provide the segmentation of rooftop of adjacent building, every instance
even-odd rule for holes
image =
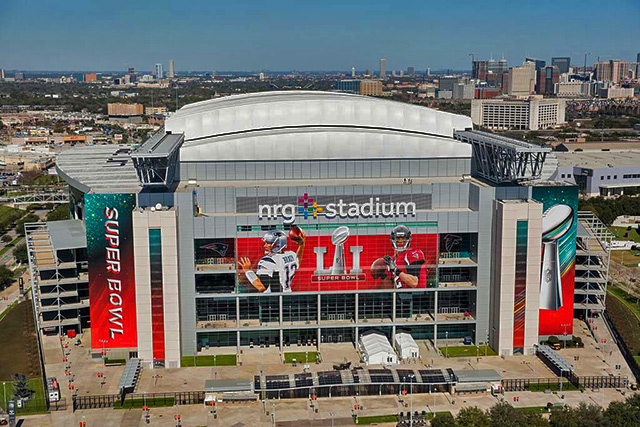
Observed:
[[[597,151],[565,152],[556,152],[559,167],[579,167],[592,169],[596,169],[616,167],[636,167],[640,168],[640,150],[623,150],[619,151]]]

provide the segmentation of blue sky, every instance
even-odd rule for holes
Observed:
[[[359,70],[377,70],[379,58],[387,58],[387,70],[413,66],[417,69],[468,69],[472,52],[483,58],[500,58],[503,52],[510,64],[521,63],[527,54],[549,60],[551,56],[571,56],[574,63],[583,64],[585,50],[592,53],[589,60],[618,58],[633,61],[640,50],[640,0],[578,1],[539,0],[431,1],[427,0],[383,1],[324,0],[318,1],[157,0],[116,2],[88,0],[0,0],[0,68],[36,70],[124,70],[129,64],[140,70],[150,70],[155,63],[175,60],[177,70],[348,70],[353,65]]]

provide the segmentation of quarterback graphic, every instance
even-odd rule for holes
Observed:
[[[412,238],[410,229],[404,225],[398,225],[392,230],[390,238],[394,251],[393,256],[387,255],[374,261],[371,267],[371,274],[374,279],[381,279],[383,284],[388,284],[397,288],[426,288],[426,275],[425,256],[422,250],[410,248]]]
[[[239,271],[251,284],[257,291],[265,293],[276,292],[292,292],[291,285],[295,275],[301,264],[305,245],[306,234],[298,227],[293,225],[289,233],[289,238],[298,244],[297,252],[286,250],[288,238],[282,230],[271,230],[266,232],[262,239],[264,254],[258,262],[256,271],[252,270],[251,260],[246,256],[239,259]]]

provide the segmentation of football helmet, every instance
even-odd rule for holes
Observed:
[[[412,240],[411,234],[412,235],[410,230],[407,226],[403,225],[397,225],[392,231],[390,237],[391,242],[394,249],[399,252],[402,252],[410,248],[411,238]],[[398,246],[397,241],[398,238],[404,238],[406,243],[401,247]]]
[[[262,239],[264,243],[271,244],[271,249],[269,253],[274,254],[281,252],[286,248],[287,244],[287,235],[283,231],[279,230],[271,230],[266,232]]]

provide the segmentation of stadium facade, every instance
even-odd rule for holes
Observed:
[[[391,339],[400,331],[438,343],[470,337],[476,344],[488,343],[501,354],[531,353],[542,336],[571,334],[577,218],[577,187],[563,184],[537,184],[545,152],[514,140],[498,139],[473,131],[470,118],[403,103],[341,93],[313,92],[271,92],[233,96],[186,105],[166,121],[165,128],[138,147],[108,146],[77,148],[59,155],[58,172],[70,184],[72,222],[85,230],[90,316],[77,325],[60,321],[58,330],[91,326],[92,351],[116,357],[138,356],[149,366],[180,367],[181,357],[214,347],[285,346],[357,342],[360,335],[374,329]]]

